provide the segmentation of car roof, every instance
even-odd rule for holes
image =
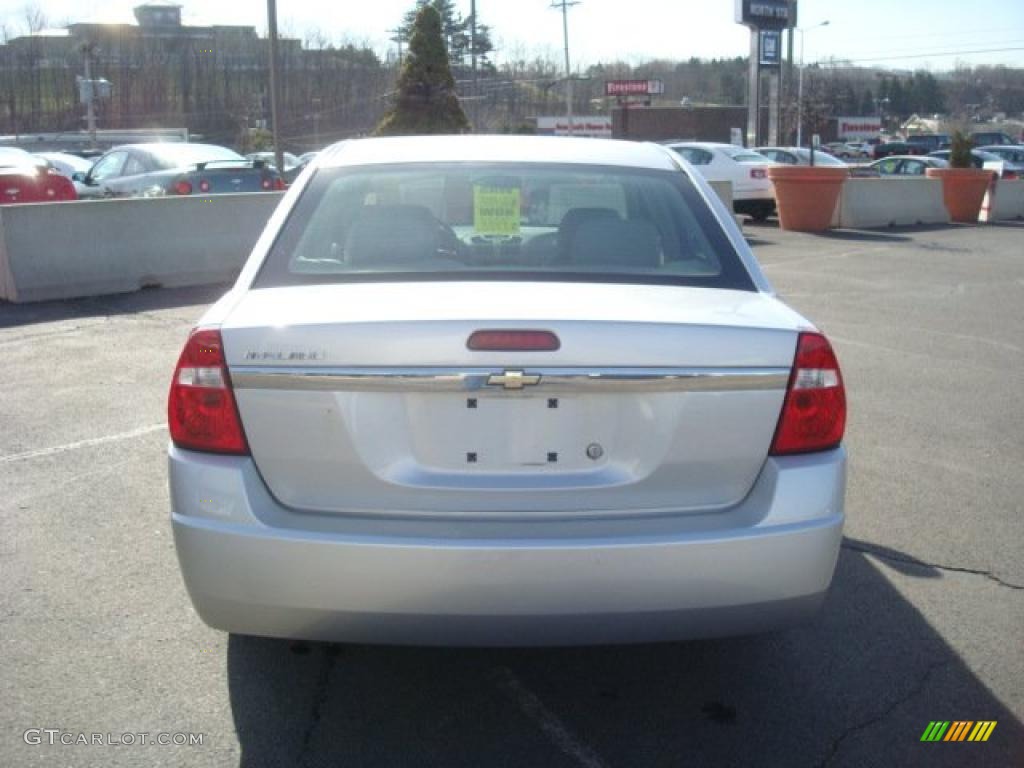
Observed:
[[[164,148],[170,146],[175,147],[179,146],[200,147],[212,147],[222,149],[220,145],[209,144],[196,142],[149,142],[145,143],[141,143],[125,144],[112,147],[108,152],[129,150],[148,151],[158,148]]]
[[[723,142],[685,141],[674,141],[666,144],[665,146],[674,147],[690,147],[708,150],[714,150],[740,152],[741,151],[755,153],[755,149]]]
[[[32,154],[23,149],[15,147],[0,147],[0,155],[6,155],[9,157],[17,157],[22,158],[31,156]]]
[[[907,160],[926,161],[929,159],[944,159],[936,153],[931,153],[927,155],[890,155],[884,158],[874,161],[872,165],[890,160]]]
[[[975,148],[970,149],[971,155],[978,158],[992,160],[1002,160],[1002,158],[991,152]],[[951,155],[951,151],[947,149],[948,150],[939,150],[934,152],[930,152],[927,156],[938,157],[945,159]]]
[[[501,162],[605,165],[664,170],[678,170],[678,166],[669,151],[655,144],[601,139],[558,137],[474,135],[447,135],[357,139],[335,144],[322,152],[318,162],[320,168],[361,165],[423,163],[432,162],[465,162],[488,163]]]

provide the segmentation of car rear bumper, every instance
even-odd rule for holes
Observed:
[[[749,184],[734,184],[733,189],[733,197],[734,201],[775,201],[775,195],[774,187],[771,181],[767,180],[759,183]]]
[[[399,515],[385,519],[310,515],[285,510],[270,496],[250,459],[199,454],[170,448],[172,526],[184,580],[197,611],[209,626],[237,633],[346,642],[465,645],[524,645],[654,641],[757,632],[786,626],[813,615],[830,585],[842,535],[846,456],[843,448],[816,455],[769,459],[749,496],[734,508],[717,512],[631,515],[601,513],[587,519],[502,521],[422,519]]]

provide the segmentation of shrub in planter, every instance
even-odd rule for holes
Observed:
[[[936,178],[942,180],[944,204],[953,221],[963,223],[977,223],[979,214],[986,191],[993,176],[993,171],[972,168],[971,141],[960,131],[955,131],[951,137],[950,160],[950,168],[931,168],[926,170],[926,175],[931,178]]]

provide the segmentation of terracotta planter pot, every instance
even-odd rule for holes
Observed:
[[[953,221],[964,223],[977,223],[983,200],[993,175],[993,171],[971,168],[930,168],[926,170],[926,177],[942,179],[944,204]]]
[[[823,231],[830,226],[842,186],[849,174],[848,169],[825,166],[794,166],[783,165],[769,167],[767,173],[775,187],[777,207],[781,228],[785,230],[804,231]]]

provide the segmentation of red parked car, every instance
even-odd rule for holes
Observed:
[[[77,200],[78,196],[72,181],[24,151],[16,148],[0,147],[0,204],[51,202]]]

